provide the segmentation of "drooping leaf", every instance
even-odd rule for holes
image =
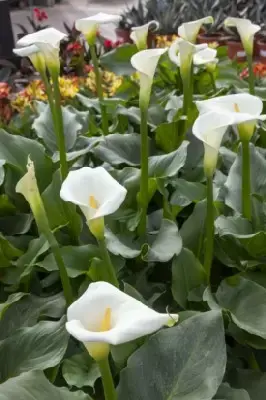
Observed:
[[[85,353],[77,354],[70,358],[63,361],[62,372],[64,378],[68,385],[72,387],[73,386],[80,388],[87,386],[93,388],[96,381],[100,376],[100,372],[98,366],[94,360],[90,357],[88,353],[84,352]]]
[[[131,57],[137,52],[136,45],[126,44],[117,48],[104,54],[100,59],[101,65],[110,71],[111,71],[118,75],[130,75],[136,71],[132,66],[130,62]]]
[[[1,320],[4,314],[10,306],[14,303],[18,301],[22,298],[27,295],[26,293],[22,293],[18,292],[19,293],[14,293],[10,295],[6,301],[4,303],[0,304],[0,320]]]
[[[180,254],[176,256],[173,260],[172,265],[172,293],[175,300],[185,309],[190,291],[206,283],[206,274],[204,268],[200,262],[190,250],[183,248]]]
[[[0,400],[27,400],[31,399],[46,400],[91,400],[91,397],[81,391],[74,392],[70,392],[67,388],[60,388],[52,385],[41,371],[33,371],[29,372],[23,373],[19,376],[11,378],[4,383],[0,385]]]
[[[266,384],[266,373],[261,372],[252,370],[247,370],[237,369],[232,375],[230,380],[232,385],[237,388],[242,388],[246,390],[250,396],[250,400],[265,400]]]
[[[179,325],[156,334],[152,337],[138,350],[129,358],[127,366],[121,373],[118,389],[118,400],[137,400],[168,400],[172,399],[185,400],[211,400],[215,394],[223,378],[226,362],[226,351],[224,337],[222,316],[220,312],[211,311],[187,319]]]
[[[192,202],[198,202],[206,198],[206,186],[198,182],[190,182],[183,179],[178,179],[175,183],[175,190],[172,195],[171,197],[171,201],[170,201],[172,205],[176,205],[183,206],[184,202],[185,204],[189,204]]]
[[[247,391],[243,389],[235,389],[233,388],[228,384],[223,383],[219,388],[218,391],[213,399],[214,400],[251,400]]]
[[[120,255],[125,258],[135,258],[139,256],[141,252],[141,245],[136,242],[134,242],[133,237],[118,234],[114,234],[110,229],[106,229],[105,232],[105,238],[107,247],[110,252],[115,255]]]

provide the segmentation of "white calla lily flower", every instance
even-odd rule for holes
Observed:
[[[93,220],[113,213],[120,207],[126,196],[127,190],[122,186],[102,167],[90,168],[92,167],[84,167],[77,170],[69,172],[68,176],[63,183],[61,188],[60,195],[63,200],[71,202],[79,206],[84,214],[87,220]]]
[[[48,28],[26,35],[17,42],[18,47],[28,47],[32,45],[36,46],[42,54],[45,60],[46,64],[48,68],[54,68],[59,69],[60,65],[59,55],[60,43],[61,40],[67,37],[67,35],[54,28]]]
[[[92,16],[84,18],[78,19],[75,23],[75,28],[79,31],[83,33],[87,40],[90,45],[94,44],[97,32],[97,31],[101,25],[111,23],[116,23],[120,21],[121,17],[121,16],[117,15],[102,13],[101,12]]]
[[[186,40],[192,43],[196,43],[197,36],[203,24],[211,24],[214,22],[213,17],[209,16],[207,16],[207,17],[193,21],[187,22],[182,24],[178,29],[178,35],[185,40]]]
[[[218,62],[218,58],[216,58],[217,52],[217,50],[208,47],[195,53],[193,57],[193,64],[197,66],[211,64],[217,64]]]
[[[14,54],[15,54],[21,57],[28,57],[31,61],[34,67],[38,72],[42,73],[46,72],[45,71],[46,66],[44,57],[37,46],[35,45],[31,45],[25,47],[13,49]]]
[[[219,151],[223,137],[229,125],[231,125],[233,121],[232,117],[229,115],[224,115],[224,114],[212,111],[210,111],[201,115],[197,118],[193,126],[192,131],[195,136],[201,141],[203,142],[205,151],[204,156],[204,169],[206,177],[212,177],[214,173],[217,163]]]
[[[254,41],[254,37],[257,32],[261,30],[260,26],[252,23],[249,19],[236,18],[232,17],[228,17],[224,22],[224,25],[230,27],[236,27],[237,30],[241,39],[241,41],[245,50],[247,54],[251,56],[253,55]]]
[[[232,125],[237,125],[241,141],[242,140],[250,140],[253,134],[256,123],[259,120],[266,120],[266,115],[260,115],[263,110],[263,103],[261,99],[256,96],[251,95],[247,93],[239,93],[241,94],[236,94],[218,97],[207,100],[201,101],[196,102],[197,107],[201,114],[211,111],[219,112],[231,118],[233,122],[232,121]]]
[[[92,357],[98,361],[108,356],[109,350],[109,345],[117,345],[128,342],[146,335],[151,334],[158,330],[172,320],[178,321],[178,315],[161,314],[151,309],[139,301],[124,293],[110,284],[105,282],[92,283],[84,294],[68,308],[66,328],[68,332],[78,340],[84,343]]]
[[[143,50],[135,54],[131,58],[131,63],[134,68],[140,73],[140,103],[141,107],[147,108],[149,103],[153,79],[157,65],[161,56],[168,50],[166,49],[150,49],[146,50]]]
[[[139,51],[141,50],[145,50],[147,47],[147,40],[149,29],[153,28],[152,29],[152,31],[156,31],[159,27],[159,23],[157,21],[153,20],[142,26],[134,27],[133,26],[130,36],[131,40],[135,43]]]

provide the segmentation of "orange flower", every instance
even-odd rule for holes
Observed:
[[[11,88],[6,82],[0,82],[0,99],[2,99],[7,98],[10,92]]]

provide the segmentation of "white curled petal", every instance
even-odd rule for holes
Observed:
[[[184,23],[179,27],[178,31],[178,35],[182,38],[190,42],[194,43],[196,42],[196,38],[199,32],[202,25],[205,24],[209,24],[213,23],[213,19],[211,16],[207,16],[207,17],[197,20],[189,22]]]
[[[75,23],[75,28],[79,31],[86,35],[90,33],[90,31],[92,31],[97,30],[99,25],[110,23],[118,23],[121,18],[121,16],[117,15],[102,13],[101,12],[99,13],[89,17],[78,19]]]
[[[131,57],[131,63],[134,68],[139,72],[146,75],[152,79],[154,75],[158,62],[160,58],[167,50],[168,49],[149,49],[147,50],[143,50],[135,54]]]
[[[197,52],[193,57],[193,61],[194,65],[202,65],[210,63],[217,62],[216,56],[217,54],[217,50],[213,49],[212,49],[208,47],[203,50]]]
[[[34,33],[26,35],[17,42],[18,47],[25,47],[34,44],[38,45],[38,43],[48,44],[55,48],[59,48],[60,41],[65,38],[67,37],[67,35],[54,28],[46,28]]]
[[[31,45],[29,46],[18,48],[13,49],[14,54],[15,54],[21,57],[28,57],[34,54],[39,52],[40,51],[38,47],[35,45]]]
[[[130,36],[131,40],[136,44],[139,49],[146,46],[147,38],[149,30],[155,31],[159,28],[159,24],[157,21],[153,20],[141,26],[135,27],[133,27]]]

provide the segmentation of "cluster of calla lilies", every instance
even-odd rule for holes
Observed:
[[[30,205],[40,233],[45,236],[51,248],[58,267],[66,300],[69,306],[66,327],[69,333],[84,344],[93,358],[98,362],[102,375],[106,399],[112,400],[116,398],[114,386],[112,382],[108,362],[110,346],[120,344],[154,332],[172,320],[177,321],[178,315],[160,314],[120,291],[116,273],[106,246],[104,232],[104,217],[115,212],[124,201],[127,191],[102,167],[91,168],[85,167],[70,172],[66,155],[64,129],[58,82],[60,71],[59,45],[66,35],[53,28],[49,28],[27,35],[20,39],[14,52],[21,57],[28,56],[44,82],[51,112],[60,156],[60,167],[62,183],[60,195],[65,202],[65,212],[69,221],[69,230],[75,236],[75,227],[72,223],[72,217],[75,210],[69,203],[79,207],[84,215],[88,227],[98,242],[105,264],[102,281],[91,284],[88,289],[80,299],[74,302],[71,286],[57,240],[51,229],[38,187],[33,164],[29,156],[27,172],[17,184],[16,190],[24,196]],[[237,28],[247,55],[250,68],[250,93],[236,94],[196,102],[199,114],[192,128],[193,134],[205,145],[204,168],[207,181],[207,206],[205,267],[208,278],[210,277],[213,253],[214,220],[213,197],[213,176],[215,172],[220,146],[227,127],[232,126],[238,133],[242,155],[242,200],[243,216],[251,221],[250,165],[249,144],[259,120],[264,120],[266,116],[261,114],[263,107],[262,101],[254,95],[254,80],[252,80],[252,59],[254,35],[260,28],[249,21],[229,17],[224,24]],[[192,79],[194,66],[205,65],[210,72],[214,71],[218,62],[216,49],[208,48],[207,44],[196,45],[196,39],[202,24],[212,23],[212,16],[203,19],[183,24],[178,31],[179,36],[169,49],[147,49],[147,39],[149,28],[158,26],[156,21],[132,29],[131,38],[136,44],[138,51],[131,59],[132,66],[138,71],[140,84],[139,103],[141,114],[141,168],[140,191],[138,199],[140,211],[139,235],[145,239],[148,202],[148,139],[147,116],[154,75],[160,58],[168,51],[169,59],[179,67],[184,89],[183,98],[183,130],[180,135],[185,139],[187,127],[187,116],[193,101]],[[108,135],[108,117],[103,100],[101,73],[95,51],[96,34],[101,24],[119,21],[119,16],[100,13],[94,16],[77,20],[76,27],[83,35],[89,46],[95,70],[98,95],[102,113],[102,133]]]

